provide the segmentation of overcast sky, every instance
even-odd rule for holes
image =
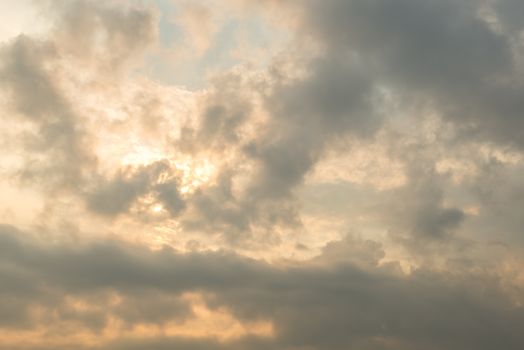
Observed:
[[[472,350],[520,350],[524,348],[524,28],[524,0],[67,0],[0,0],[0,350]]]

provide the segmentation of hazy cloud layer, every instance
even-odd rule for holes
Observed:
[[[279,350],[406,349],[522,349],[524,318],[523,230],[524,182],[524,92],[523,7],[519,0],[393,0],[257,1],[73,1],[22,2],[12,10],[20,15],[5,19],[11,29],[0,28],[0,148],[0,323],[0,349],[272,349]]]
[[[56,322],[70,322],[75,325],[74,332],[86,331],[94,337],[110,325],[110,317],[117,318],[125,324],[154,324],[167,326],[167,322],[192,317],[188,304],[180,297],[189,292],[201,293],[210,309],[222,307],[244,323],[265,319],[274,326],[274,335],[257,339],[239,339],[227,345],[235,348],[259,342],[270,348],[283,349],[302,347],[333,349],[364,347],[382,349],[429,348],[445,347],[452,349],[474,348],[487,349],[500,345],[508,349],[518,349],[523,340],[520,331],[524,321],[524,310],[509,298],[495,276],[470,272],[440,273],[423,270],[414,271],[409,277],[403,276],[395,265],[376,266],[376,261],[359,268],[348,260],[328,260],[335,251],[335,243],[328,245],[321,256],[329,263],[303,262],[300,266],[276,267],[226,252],[181,254],[169,249],[153,252],[145,248],[114,242],[101,242],[91,245],[50,245],[26,241],[18,236],[23,234],[10,227],[2,226],[2,280],[11,282],[2,286],[2,297],[5,301],[2,322],[7,328],[29,331],[50,316]],[[89,304],[79,308],[62,304],[66,298],[83,297],[95,304],[106,303],[110,293],[118,295],[118,301],[101,309],[90,310]],[[184,339],[145,340],[137,344],[167,343],[176,348],[183,345]],[[360,254],[368,253],[370,257],[375,256],[373,244],[359,245]],[[199,346],[200,340],[186,340],[189,346]],[[227,346],[211,342],[212,349]],[[31,307],[43,308],[42,312],[31,312]],[[121,348],[133,348],[139,345],[126,344]],[[357,241],[348,240],[345,244],[354,245]]]

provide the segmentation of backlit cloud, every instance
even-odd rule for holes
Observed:
[[[0,48],[0,148],[0,349],[208,349],[343,350],[521,349],[524,344],[524,277],[523,270],[524,142],[523,20],[520,0],[342,0],[114,1],[74,0],[37,2],[1,3]]]

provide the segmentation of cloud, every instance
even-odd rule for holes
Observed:
[[[72,1],[64,4],[40,4],[57,16],[51,19],[51,30],[41,39],[21,35],[4,44],[1,50],[0,85],[3,90],[10,117],[19,117],[21,122],[28,122],[32,128],[16,142],[27,152],[23,155],[26,159],[19,172],[20,177],[34,183],[42,183],[52,189],[62,188],[80,190],[87,171],[93,173],[96,169],[96,155],[91,152],[91,136],[86,127],[87,117],[81,113],[73,96],[68,92],[66,81],[70,81],[71,66],[89,76],[88,64],[102,69],[106,73],[119,71],[131,57],[143,51],[155,38],[154,14],[148,10],[130,7],[120,8],[109,5],[99,5],[89,1]],[[103,77],[97,74],[96,79]]]
[[[267,224],[272,227],[271,221],[293,225],[298,222],[294,202],[294,192],[303,182],[305,176],[320,159],[329,145],[336,140],[344,137],[369,138],[379,129],[382,117],[377,110],[378,93],[366,73],[339,59],[320,58],[311,62],[308,68],[309,76],[290,81],[285,77],[273,76],[268,73],[256,76],[232,74],[220,76],[200,107],[199,124],[195,129],[187,128],[181,140],[181,147],[188,149],[211,150],[228,158],[228,164],[218,169],[223,176],[218,176],[219,182],[208,191],[204,190],[195,196],[199,215],[206,217],[211,224],[214,220],[207,214],[214,213],[213,218],[223,217],[217,221],[223,223],[233,231],[241,230],[244,235],[249,234],[251,225]],[[219,202],[221,207],[212,209]]]
[[[403,231],[413,238],[444,240],[450,238],[450,234],[460,225],[465,218],[465,214],[461,209],[454,207],[444,205],[444,199],[445,177],[440,176],[433,171],[433,163],[423,165],[423,159],[417,159],[421,164],[408,169],[409,180],[405,186],[393,191],[390,206],[386,211],[392,221],[397,223],[397,225],[393,225],[394,229]]]
[[[272,132],[252,144],[248,149],[249,154],[259,162],[260,168],[259,176],[251,189],[258,197],[269,196],[285,196],[299,184],[322,155],[326,145],[338,136],[354,135],[361,136],[372,134],[380,124],[380,119],[375,112],[373,102],[373,86],[366,73],[349,64],[336,60],[320,59],[310,64],[311,76],[291,84],[281,83],[276,85],[266,102],[272,118],[268,126]]]
[[[86,148],[85,132],[82,128],[75,110],[61,89],[57,80],[48,67],[57,59],[58,54],[52,44],[35,40],[24,36],[19,36],[11,42],[3,47],[1,53],[3,62],[0,73],[0,82],[1,86],[8,97],[7,101],[11,116],[19,117],[22,122],[28,122],[35,128],[20,141],[20,146],[28,152],[27,159],[20,175],[31,180],[42,178],[47,178],[52,183],[73,187],[81,179],[83,166],[93,161],[93,156]],[[38,155],[44,156],[45,161],[39,161]]]
[[[280,36],[268,52],[279,49],[284,36],[291,39],[267,64],[242,64],[210,74],[207,87],[196,91],[153,82],[149,70],[166,44],[157,40],[159,28],[168,32],[163,4],[80,1],[39,4],[50,25],[41,36],[20,35],[0,47],[0,112],[7,125],[0,133],[7,156],[0,160],[0,187],[17,183],[1,203],[6,209],[25,185],[32,188],[24,194],[44,203],[27,223],[14,227],[8,211],[1,213],[0,245],[0,349],[273,349],[277,350],[408,349],[521,349],[524,339],[520,330],[524,327],[522,258],[523,155],[522,120],[522,25],[516,15],[521,6],[517,1],[390,0],[301,2],[232,1],[223,3],[235,13],[229,18],[224,9],[188,4],[178,19],[195,43],[198,71],[214,53],[209,49],[242,29],[261,37]],[[27,198],[19,196],[16,208]]]
[[[477,348],[486,350],[500,344],[509,349],[518,349],[523,340],[519,332],[524,322],[524,313],[521,307],[511,301],[495,277],[485,273],[465,272],[441,274],[427,270],[417,270],[408,277],[387,266],[367,265],[363,270],[347,260],[322,266],[306,263],[297,266],[279,267],[226,252],[182,254],[169,249],[154,251],[118,242],[101,242],[77,245],[62,244],[52,245],[27,240],[27,234],[8,226],[2,226],[2,253],[0,262],[2,279],[12,281],[15,276],[24,293],[18,293],[14,283],[2,283],[3,299],[16,301],[8,307],[17,308],[16,312],[2,312],[3,327],[23,329],[19,322],[20,314],[38,319],[39,314],[28,313],[32,304],[51,311],[57,318],[53,322],[78,320],[80,329],[96,332],[99,327],[109,327],[108,316],[117,317],[130,324],[148,323],[161,324],[169,319],[192,317],[180,296],[187,292],[201,292],[210,308],[224,307],[242,321],[269,320],[275,327],[275,338],[234,340],[231,347],[253,343],[249,348],[258,349],[257,342],[270,348],[289,349],[304,347],[315,349],[371,348],[376,349],[430,349],[444,347],[451,349]],[[62,299],[91,295],[92,302],[107,303],[109,293],[116,293],[123,302],[100,309],[102,321],[96,322],[82,308],[64,313],[60,311]],[[208,340],[169,338],[146,339],[140,340],[118,339],[116,344],[101,346],[131,348],[150,342],[174,346],[189,341],[188,346],[197,346]],[[332,243],[323,253],[326,258],[335,253]],[[40,323],[28,324],[29,330]],[[366,243],[371,251],[378,249]],[[226,345],[210,345],[219,348]]]
[[[149,194],[153,199],[162,204],[167,211],[174,217],[185,208],[185,204],[179,189],[180,175],[170,164],[167,160],[162,160],[145,166],[141,166],[136,168],[130,167],[126,169],[120,169],[111,180],[101,176],[98,182],[94,181],[91,185],[92,189],[85,194],[85,198],[88,208],[96,213],[108,216],[115,216],[119,214],[129,212],[132,205]],[[153,201],[149,206],[155,205]]]
[[[207,6],[201,3],[195,2],[191,3],[187,2],[180,9],[181,14],[175,21],[176,23],[181,25],[185,32],[187,37],[187,44],[196,51],[196,55],[199,56],[203,54],[208,50],[212,43],[212,39],[218,30],[218,24],[211,9]]]
[[[131,4],[123,6],[116,2],[99,3],[95,1],[83,0],[77,0],[59,4],[50,2],[43,9],[48,11],[53,21],[54,29],[53,36],[61,50],[75,60],[100,68],[103,74],[113,74],[117,72],[131,60],[144,52],[146,48],[154,44],[157,36],[156,14],[152,8],[142,7]]]
[[[473,1],[421,1],[403,0],[394,3],[380,0],[363,3],[359,1],[340,1],[335,0],[321,3],[309,2],[305,12],[302,31],[317,38],[329,54],[350,53],[360,58],[379,82],[388,86],[403,100],[410,104],[425,103],[448,120],[468,129],[480,138],[520,147],[522,138],[519,133],[522,107],[522,83],[516,76],[518,68],[514,60],[522,55],[513,44],[514,40],[512,36],[494,30],[487,21],[479,15],[480,3]],[[515,3],[500,1],[500,6],[515,7]]]

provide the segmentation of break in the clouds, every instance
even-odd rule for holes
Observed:
[[[523,348],[524,306],[524,199],[524,8],[518,0],[383,0],[271,1],[239,0],[215,1],[87,1],[0,2],[2,21],[0,28],[0,148],[0,349],[269,349],[282,350],[519,349]]]

